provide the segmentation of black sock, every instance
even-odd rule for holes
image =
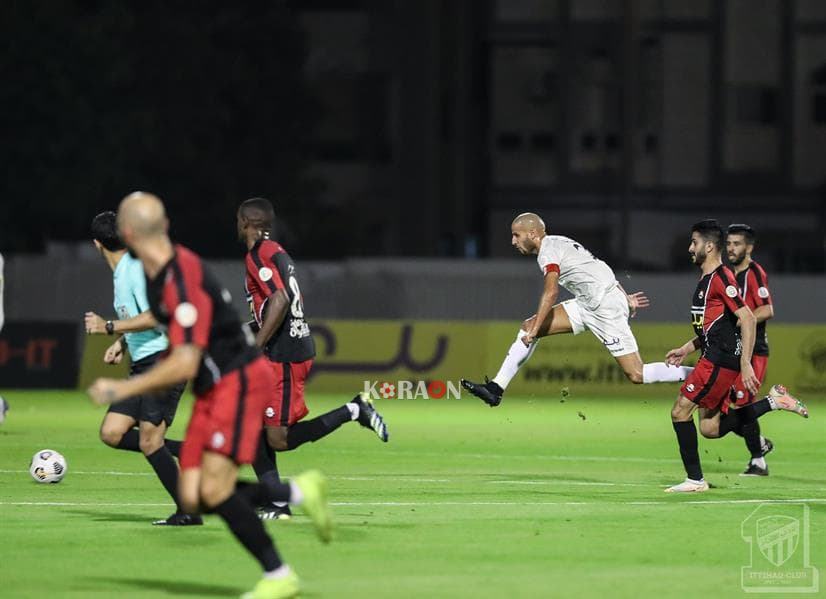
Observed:
[[[165,439],[165,445],[173,457],[174,455],[175,459],[180,457],[180,450],[182,445],[182,441],[176,440]]]
[[[745,421],[757,420],[760,417],[773,409],[768,397],[749,404],[737,410]]]
[[[676,434],[684,467],[688,478],[694,480],[700,480],[703,478],[698,449],[698,443],[696,427],[693,419],[686,422],[673,422],[673,427]]]
[[[223,518],[235,536],[241,543],[259,562],[265,572],[271,572],[280,567],[283,563],[271,539],[266,532],[262,522],[258,518],[251,504],[242,496],[236,492],[223,502],[212,510]]]
[[[740,418],[739,410],[732,409],[726,414],[720,414],[718,437],[722,438],[730,432],[734,432],[742,437],[743,433],[744,419]]]
[[[118,449],[139,452],[141,451],[139,443],[139,430],[136,428],[132,428],[125,432],[117,446]]]
[[[763,457],[760,426],[758,421],[756,420],[744,424],[742,428],[744,440],[747,447],[750,452],[752,458],[758,458]]]
[[[287,435],[287,442],[289,450],[294,449],[307,442],[314,442],[336,430],[343,424],[352,420],[351,412],[346,405],[313,419],[305,422],[299,422],[289,427]]]
[[[254,506],[263,506],[273,502],[285,503],[289,503],[291,496],[291,488],[289,483],[271,480],[254,483],[239,480],[236,483],[236,494],[244,497],[248,502]]]
[[[178,476],[178,467],[173,456],[165,446],[161,446],[159,449],[150,455],[145,457],[154,470],[166,490],[178,506],[177,494]]]
[[[280,480],[278,473],[276,458],[276,453],[269,444],[266,435],[266,431],[262,431],[255,460],[252,465],[259,480],[262,480],[265,476],[276,480]]]

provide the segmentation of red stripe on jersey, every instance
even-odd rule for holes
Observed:
[[[716,270],[718,277],[712,277],[709,289],[710,293],[713,290],[719,294],[725,306],[733,313],[744,306],[735,278],[728,267],[722,266]]]
[[[554,264],[552,263],[545,266],[545,274],[547,274],[551,272],[555,272],[558,274],[560,273],[560,269],[558,264]]]
[[[208,294],[203,288],[203,269],[199,258],[195,254],[177,245],[176,253],[168,270],[163,292],[163,301],[170,316],[168,334],[171,345],[194,344],[204,349],[208,347],[213,309],[212,302]]]
[[[285,289],[284,283],[275,261],[276,255],[284,251],[280,245],[270,240],[261,240],[249,251],[246,263],[248,276],[254,280],[265,297],[269,297],[278,289]]]
[[[753,298],[755,306],[772,305],[770,293],[767,284],[767,276],[763,268],[757,263],[752,260],[747,273],[747,280],[751,279],[752,287],[751,294]]]

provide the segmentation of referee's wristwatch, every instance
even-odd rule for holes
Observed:
[[[107,335],[113,335],[115,331],[114,330],[114,322],[111,320],[107,320],[105,324],[105,328]]]

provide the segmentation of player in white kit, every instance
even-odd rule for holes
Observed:
[[[500,404],[505,388],[534,351],[538,339],[546,336],[567,333],[578,334],[588,329],[597,337],[614,357],[629,380],[635,383],[675,382],[683,381],[692,368],[661,363],[643,364],[634,335],[628,321],[638,309],[649,306],[648,298],[641,292],[627,294],[608,265],[595,257],[579,243],[567,237],[546,234],[545,224],[537,214],[523,212],[512,223],[512,245],[524,255],[535,254],[545,280],[543,291],[536,314],[524,321],[499,371],[493,380],[477,383],[462,379],[462,386],[492,407]],[[575,297],[557,304],[560,285]]]

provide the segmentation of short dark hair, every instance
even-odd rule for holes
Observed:
[[[721,251],[723,246],[723,238],[724,236],[722,228],[716,219],[708,219],[695,223],[692,227],[691,232],[693,233],[698,232],[704,241],[713,243],[717,249]]]
[[[751,226],[741,223],[728,225],[727,234],[738,234],[743,235],[747,244],[754,244],[756,237],[755,231]]]
[[[274,209],[271,202],[264,198],[256,197],[245,200],[239,207],[239,212],[255,226],[269,232],[272,232],[275,219]]]
[[[118,234],[117,219],[116,213],[112,211],[106,211],[95,216],[91,224],[91,230],[92,238],[98,241],[106,249],[113,252],[126,249]]]

